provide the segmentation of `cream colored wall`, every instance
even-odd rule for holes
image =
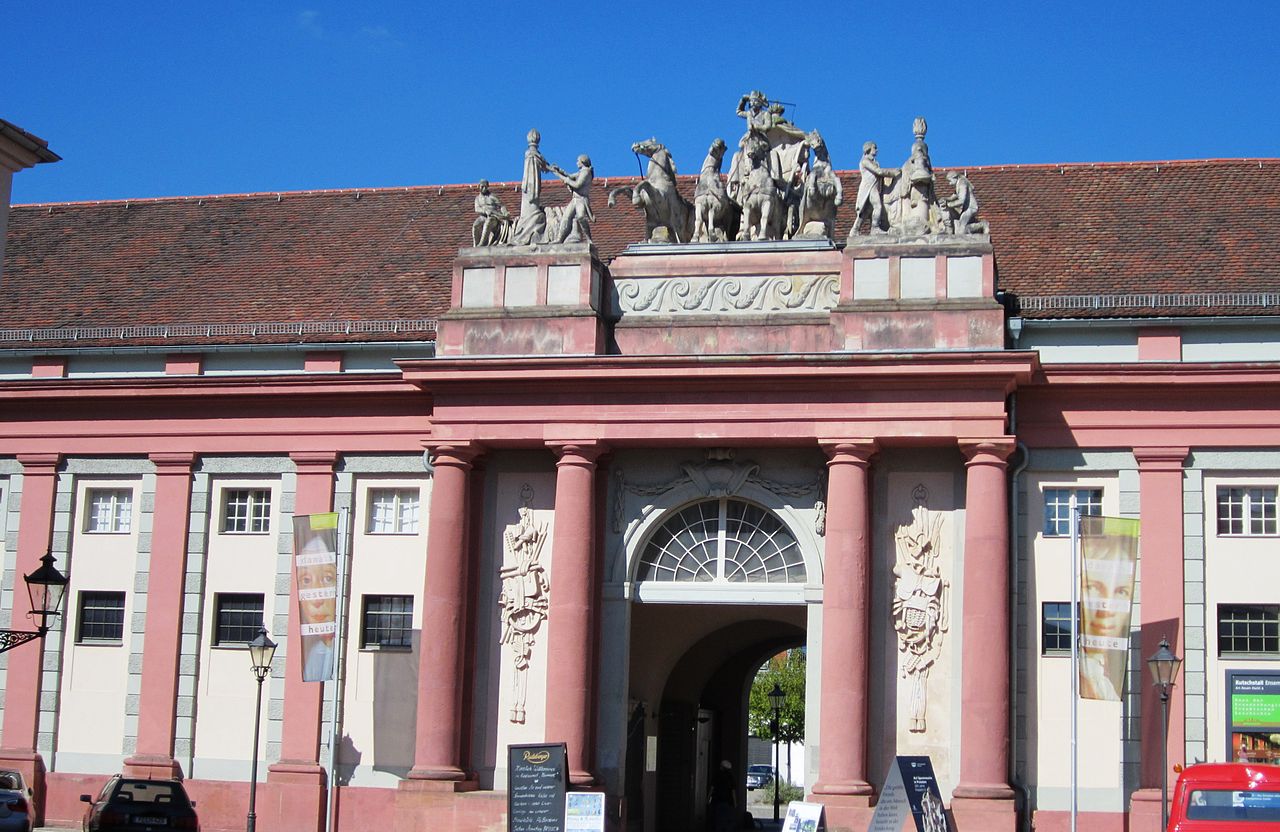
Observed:
[[[1219,657],[1217,637],[1217,606],[1222,603],[1255,604],[1280,604],[1280,540],[1279,536],[1231,537],[1217,535],[1217,487],[1222,486],[1280,486],[1280,471],[1258,471],[1245,476],[1215,476],[1206,474],[1204,478],[1205,557],[1206,751],[1208,761],[1227,761],[1226,670],[1280,670],[1280,659],[1262,659]]]
[[[248,761],[251,751],[256,682],[250,668],[248,653],[243,647],[212,646],[215,633],[215,598],[220,593],[261,593],[264,597],[263,619],[269,630],[274,615],[285,612],[275,609],[275,584],[282,515],[280,508],[281,488],[279,479],[243,479],[216,478],[211,485],[205,584],[201,617],[200,674],[197,686],[193,768],[199,776],[232,777],[234,769],[221,767],[222,761]],[[241,488],[271,490],[271,530],[266,534],[222,533],[221,526],[226,490]],[[264,703],[260,723],[265,737],[269,711]],[[284,643],[284,633],[271,633],[273,640]],[[258,753],[265,760],[265,742]]]
[[[1071,661],[1069,655],[1041,656],[1041,603],[1071,601],[1071,537],[1044,537],[1044,488],[1102,488],[1104,515],[1119,516],[1119,478],[1045,474],[1027,477],[1024,495],[1026,506],[1024,533],[1031,566],[1031,602],[1027,605],[1028,664],[1036,668],[1026,700],[1034,710],[1029,719],[1029,778],[1038,791],[1037,807],[1042,810],[1066,809],[1071,777],[1070,765]],[[1122,727],[1123,703],[1080,700],[1077,714],[1079,761],[1077,777],[1082,811],[1121,811],[1125,804],[1122,765]]]
[[[347,661],[344,689],[343,741],[339,748],[339,761],[345,771],[352,766],[351,785],[393,787],[413,765],[418,659],[420,648],[425,559],[431,479],[417,478],[362,477],[355,479],[350,595],[344,638]],[[362,597],[366,595],[413,595],[414,648],[409,651],[361,648]],[[369,534],[370,490],[378,488],[419,488],[419,531],[415,534]]]
[[[134,580],[136,572],[141,484],[139,479],[77,479],[74,490],[69,567],[70,582],[65,603],[65,638],[56,753],[77,755],[77,770],[95,766],[106,772],[117,767],[123,751],[128,673],[130,622],[135,609]],[[119,591],[125,593],[124,627],[120,642],[77,643],[80,593],[84,591]],[[88,515],[87,492],[92,489],[128,489],[132,491],[132,516],[128,533],[86,533]]]

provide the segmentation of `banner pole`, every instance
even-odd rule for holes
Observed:
[[[349,508],[342,508],[339,513],[337,590],[335,604],[334,675],[331,702],[329,754],[327,778],[325,824],[325,832],[331,832],[336,824],[334,815],[336,782],[335,777],[340,722],[341,696],[344,674],[343,650],[347,599],[347,566],[350,555],[352,534],[349,525]]]
[[[1071,670],[1070,747],[1070,832],[1077,832],[1078,808],[1078,729],[1080,618],[1080,509],[1073,499],[1071,511]]]

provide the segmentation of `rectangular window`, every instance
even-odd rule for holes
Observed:
[[[214,645],[231,645],[246,644],[257,636],[264,623],[264,598],[263,594],[238,593],[222,593],[215,596],[215,622]]]
[[[1043,533],[1045,537],[1069,537],[1071,533],[1072,508],[1079,508],[1081,515],[1102,515],[1102,488],[1044,488],[1045,512]]]
[[[224,493],[224,501],[222,531],[228,533],[262,534],[270,531],[271,493],[270,489],[226,489]]]
[[[1070,602],[1042,602],[1042,656],[1069,655],[1071,651],[1071,637],[1072,623]]]
[[[76,643],[109,642],[119,642],[123,640],[125,602],[125,593],[121,591],[81,591],[79,595],[79,608]]]
[[[1217,489],[1217,514],[1218,534],[1224,536],[1264,536],[1277,534],[1277,487],[1227,487],[1223,486]]]
[[[412,631],[413,597],[402,595],[366,595],[363,599],[361,642],[361,648],[410,648],[412,644],[411,637]]]
[[[1219,604],[1218,609],[1218,637],[1219,655],[1256,655],[1275,656],[1280,655],[1280,605],[1235,605]]]
[[[419,488],[378,488],[369,490],[368,534],[416,534],[419,530]]]
[[[127,533],[131,531],[132,509],[132,489],[92,489],[87,492],[88,511],[84,531],[92,533]]]

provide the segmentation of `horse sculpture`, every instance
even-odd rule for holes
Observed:
[[[692,239],[697,242],[725,242],[730,236],[735,207],[729,198],[725,184],[720,175],[727,144],[718,137],[713,142],[703,163],[695,193],[695,219]]]
[[[782,195],[767,163],[769,149],[766,143],[761,142],[749,148],[749,162],[751,166],[737,195],[742,209],[741,225],[737,236],[737,240],[775,240],[780,238],[778,227],[781,221]]]
[[[806,145],[813,150],[814,159],[805,179],[799,207],[799,223],[793,234],[806,235],[812,234],[814,230],[806,230],[809,223],[822,223],[822,233],[828,238],[834,238],[834,225],[837,206],[842,205],[843,195],[842,184],[833,171],[826,143],[816,129],[806,136]]]
[[[669,241],[679,243],[689,242],[692,236],[694,208],[676,189],[676,169],[671,154],[664,145],[653,138],[632,144],[632,152],[649,157],[645,179],[635,186],[623,186],[609,191],[608,205],[615,206],[618,193],[630,192],[633,206],[644,212],[646,225],[645,242],[653,242],[656,229],[665,229]]]

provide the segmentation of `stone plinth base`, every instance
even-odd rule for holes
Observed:
[[[183,779],[183,772],[180,764],[173,758],[161,755],[136,755],[124,760],[124,775],[149,779]]]
[[[507,793],[454,790],[446,787],[462,785],[460,782],[448,783],[443,781],[403,780],[394,796],[394,829],[398,832],[438,832],[442,830],[498,830],[506,828]]]
[[[472,792],[478,790],[478,782],[473,779],[447,780],[443,779],[426,779],[410,778],[399,781],[398,787],[399,791],[442,793],[446,794]]]
[[[311,762],[281,761],[269,767],[266,783],[259,786],[255,810],[258,827],[285,832],[318,832],[325,827],[324,818],[326,795],[326,772],[320,765]]]
[[[1163,832],[1161,793],[1159,789],[1140,789],[1132,794],[1131,798],[1128,831],[1133,832]],[[1173,789],[1171,784],[1169,791],[1171,798]]]
[[[1127,817],[1123,812],[1079,812],[1077,816],[1077,829],[1092,832],[1128,832]],[[1070,832],[1070,811],[1036,811],[1034,814],[1033,827],[1036,832]]]
[[[874,802],[876,798],[874,794],[862,795],[827,794],[810,793],[805,800],[823,804],[827,832],[862,832],[867,829],[874,814]]]
[[[953,828],[958,832],[1017,832],[1017,815],[1015,802],[1011,795],[1006,799],[996,799],[965,797],[953,797],[950,808],[953,822]]]

